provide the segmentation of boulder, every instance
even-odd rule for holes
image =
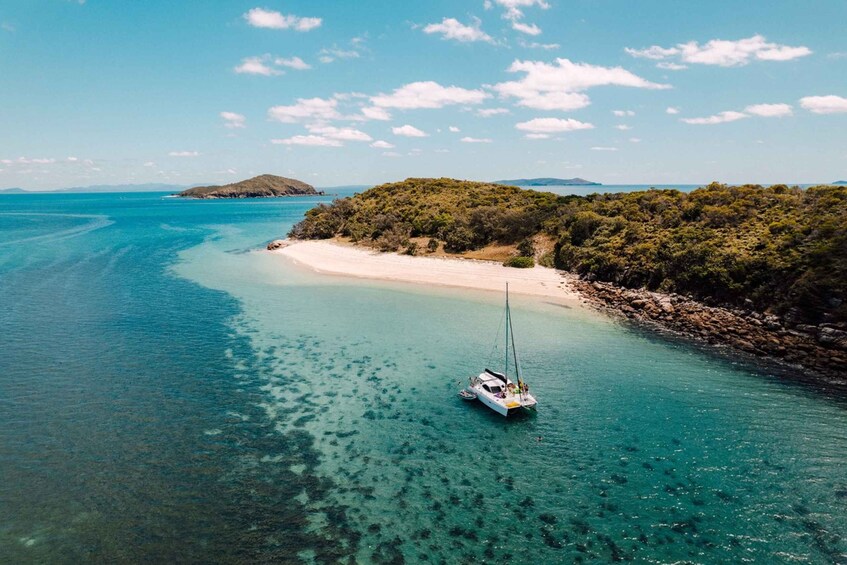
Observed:
[[[269,242],[266,249],[271,251],[283,248],[289,245],[289,242],[286,240],[279,239]]]

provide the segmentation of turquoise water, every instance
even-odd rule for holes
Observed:
[[[0,562],[328,562],[561,563],[622,560],[659,563],[774,562],[843,563],[847,560],[847,404],[843,398],[614,323],[577,305],[559,305],[513,296],[514,325],[525,374],[541,404],[537,415],[509,421],[454,396],[458,386],[487,362],[502,311],[501,295],[318,276],[256,248],[282,234],[320,199],[193,202],[145,194],[4,196],[0,207]]]

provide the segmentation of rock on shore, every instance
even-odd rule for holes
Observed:
[[[579,280],[572,283],[594,306],[617,313],[635,321],[648,322],[690,338],[717,345],[726,345],[760,357],[766,357],[802,367],[821,376],[834,379],[843,385],[847,380],[847,324],[825,324],[815,325],[793,324],[788,319],[753,311],[707,306],[684,296],[621,288],[608,283]]]

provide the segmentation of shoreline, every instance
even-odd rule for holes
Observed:
[[[510,293],[555,299],[570,302],[578,302],[583,297],[572,284],[575,277],[568,273],[540,266],[527,269],[507,267],[495,262],[468,259],[402,255],[395,253],[385,253],[370,249],[321,240],[273,242],[269,247],[269,252],[286,258],[315,272],[335,276],[381,280],[413,284],[460,288],[502,293],[508,281]]]
[[[806,374],[821,383],[847,389],[847,331],[827,326],[795,326],[775,316],[717,306],[708,306],[683,296],[619,287],[610,283],[586,281],[571,273],[539,266],[529,269],[506,268],[499,263],[459,257],[453,258],[401,255],[325,240],[277,240],[268,245],[269,251],[321,274],[502,293],[506,281],[512,293],[560,300],[596,310],[614,318],[630,322],[650,331],[671,334],[696,344],[718,349],[727,347],[766,366],[777,366]]]

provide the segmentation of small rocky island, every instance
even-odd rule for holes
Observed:
[[[298,180],[266,174],[235,183],[218,186],[204,186],[191,188],[178,194],[181,197],[204,199],[223,198],[265,198],[289,196],[322,195],[323,191],[317,191],[313,186]]]
[[[516,186],[600,186],[602,184],[577,177],[568,179],[556,178],[530,178],[494,181],[494,184]]]

